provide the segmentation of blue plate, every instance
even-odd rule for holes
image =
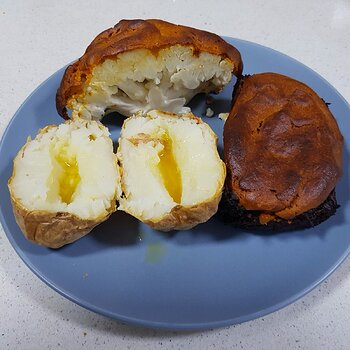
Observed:
[[[243,56],[245,74],[269,71],[283,73],[306,83],[328,102],[345,138],[344,173],[341,181],[337,186],[337,196],[341,207],[335,216],[313,229],[273,235],[260,235],[235,229],[214,219],[191,230],[164,234],[152,230],[126,214],[116,213],[106,222],[95,228],[91,234],[70,245],[58,250],[53,250],[33,244],[26,240],[14,220],[6,183],[12,172],[12,160],[29,135],[35,136],[39,128],[49,124],[62,122],[55,109],[55,94],[64,70],[59,70],[33,92],[15,114],[4,134],[0,147],[0,190],[1,206],[0,217],[7,236],[17,253],[34,273],[51,287],[67,298],[88,309],[116,319],[145,326],[170,329],[201,329],[225,326],[251,320],[277,310],[293,302],[308,292],[328,276],[348,256],[350,243],[349,164],[350,107],[334,88],[316,73],[288,56],[257,44],[235,39],[225,38],[239,49]],[[217,98],[213,108],[217,113],[229,111],[232,88],[232,83]],[[114,139],[119,135],[121,119],[110,117],[105,119]],[[203,117],[221,138],[223,123],[220,119]],[[202,115],[206,108],[202,97],[198,97],[192,104],[195,114]],[[222,149],[221,139],[218,147]]]

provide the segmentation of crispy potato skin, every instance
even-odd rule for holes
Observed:
[[[95,220],[84,220],[72,214],[60,212],[56,213],[51,213],[44,211],[29,211],[20,204],[16,199],[11,196],[11,200],[16,221],[24,235],[27,239],[41,245],[51,248],[59,248],[75,241],[89,233],[94,227],[108,218],[108,216],[99,221]]]
[[[201,223],[208,221],[218,210],[218,205],[221,199],[222,193],[222,188],[209,200],[194,206],[188,206],[188,207],[179,205],[173,208],[170,213],[166,215],[158,221],[143,221],[147,224],[154,229],[166,232],[173,230],[185,230],[190,229]]]
[[[66,107],[69,99],[83,92],[83,84],[90,79],[93,68],[102,63],[107,59],[115,57],[119,54],[129,51],[142,48],[148,49],[152,51],[156,54],[159,50],[175,45],[192,46],[195,55],[201,52],[206,52],[226,58],[232,61],[234,65],[233,75],[241,76],[243,65],[239,51],[215,34],[189,27],[174,24],[156,19],[151,19],[145,20],[137,19],[135,20],[122,20],[113,27],[106,30],[98,35],[87,48],[83,56],[76,62],[68,67],[65,72],[56,96],[56,106],[59,114],[66,119],[69,118]]]
[[[109,216],[116,210],[112,207],[110,213],[106,216],[93,220],[82,219],[73,214],[65,212],[51,212],[40,210],[35,210],[31,211],[24,207],[18,199],[14,195],[11,189],[11,178],[9,181],[9,189],[14,216],[18,225],[27,239],[38,244],[51,248],[59,248],[67,244],[74,242],[87,234],[96,226],[109,218]]]

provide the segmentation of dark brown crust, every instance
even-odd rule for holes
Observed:
[[[280,219],[276,220],[272,220],[265,224],[261,224],[259,218],[261,212],[257,211],[248,211],[240,205],[238,199],[233,194],[233,193],[225,189],[223,193],[222,199],[219,205],[218,215],[222,220],[235,226],[241,228],[248,230],[269,231],[279,231],[279,232],[298,229],[303,229],[313,227],[323,222],[336,213],[338,206],[336,199],[335,191],[333,190],[324,202],[319,206],[297,216],[290,220]]]
[[[239,51],[215,34],[185,26],[177,25],[157,19],[151,19],[145,20],[137,19],[135,20],[122,20],[112,28],[106,30],[98,35],[87,48],[83,56],[76,62],[68,67],[65,72],[56,96],[56,107],[59,114],[66,119],[69,119],[66,108],[67,103],[70,98],[81,93],[83,89],[84,82],[89,79],[93,68],[102,63],[108,58],[112,58],[124,52],[142,48],[149,49],[156,53],[161,49],[175,45],[191,46],[196,54],[202,52],[206,52],[217,55],[230,59],[234,65],[233,75],[240,76],[242,72],[243,65]]]
[[[300,82],[285,76],[274,73],[263,73],[246,77],[238,83],[235,90],[234,103],[224,128],[224,155],[228,173],[227,186],[237,197],[241,206],[248,210],[253,210],[273,214],[280,218],[289,220],[323,203],[334,188],[341,175],[343,138],[336,122],[326,105],[311,88]]]

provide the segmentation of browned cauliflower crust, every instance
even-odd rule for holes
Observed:
[[[188,112],[190,108],[184,107],[197,93],[218,92],[229,83],[233,75],[241,76],[243,65],[239,51],[218,36],[212,33],[155,19],[147,20],[122,20],[112,28],[108,29],[97,36],[88,47],[83,56],[76,62],[67,68],[57,92],[56,102],[58,114],[68,119],[67,108],[71,109],[74,115],[88,119],[101,119],[106,111],[116,111],[126,116],[130,116],[139,111],[146,112],[156,109],[178,113]]]

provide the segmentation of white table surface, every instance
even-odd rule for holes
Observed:
[[[346,98],[350,102],[350,2],[345,0],[333,1],[281,0],[265,1],[252,0],[228,1],[190,0],[130,1],[89,1],[1,0],[0,8],[0,137],[13,114],[34,88],[55,71],[82,54],[89,42],[100,32],[124,18],[159,18],[259,43],[274,48],[299,60],[313,69],[330,82]],[[279,311],[257,320],[230,327],[202,332],[168,332],[125,325],[90,312],[65,299],[45,285],[27,268],[14,251],[0,226],[0,349],[161,349],[350,349],[350,257],[345,261],[332,275],[317,288],[297,302]]]

